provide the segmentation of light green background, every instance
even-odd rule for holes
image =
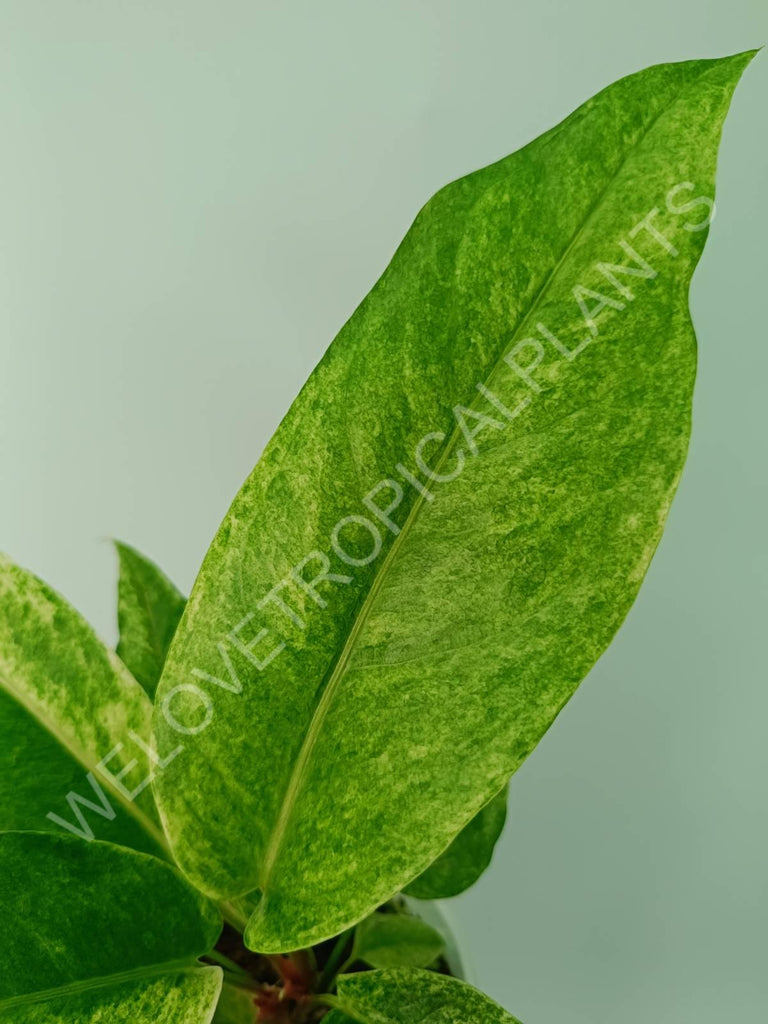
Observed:
[[[0,547],[53,582],[113,640],[114,559],[104,535],[126,538],[158,560],[186,588],[226,507],[280,418],[333,335],[379,274],[422,202],[443,183],[521,146],[613,79],[655,62],[728,53],[768,42],[765,0],[449,2],[325,3],[8,0],[0,3],[0,136],[3,154],[0,194]],[[480,985],[530,1024],[716,1024],[768,1020],[766,592],[766,228],[768,59],[761,54],[743,79],[725,130],[717,218],[691,294],[701,353],[692,452],[668,529],[637,604],[616,641],[513,784],[509,826],[491,871],[454,909]]]

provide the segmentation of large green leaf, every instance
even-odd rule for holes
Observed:
[[[150,738],[152,705],[144,691],[115,655],[102,644],[88,625],[62,597],[37,578],[0,555],[0,828],[69,831],[87,838],[96,837],[156,853],[165,847],[149,784],[150,756],[147,750]]]
[[[255,949],[272,952],[304,946],[345,929],[424,871],[502,786],[531,751],[610,640],[630,608],[660,537],[687,451],[697,348],[686,301],[691,275],[704,245],[720,134],[733,89],[752,54],[654,67],[615,83],[526,148],[441,190],[420,213],[389,266],[322,359],[231,507],[206,557],[170,651],[156,698],[155,731],[162,749],[184,736],[186,749],[155,781],[162,815],[176,859],[206,892],[230,898],[259,890],[245,939]]]
[[[152,1020],[152,1012],[161,1019],[209,1022],[221,982],[219,969],[200,978],[179,972],[213,947],[222,928],[219,913],[171,866],[149,855],[99,841],[88,843],[74,837],[32,832],[0,832],[0,903],[3,925],[0,935],[0,1019],[14,1021]],[[173,1005],[185,1016],[172,1017]]]
[[[514,1018],[486,996],[465,983],[433,972],[403,968],[343,976],[339,979],[337,1004],[338,1008],[325,1018],[329,1023],[343,1024],[344,1016],[361,1024],[459,1024],[520,1024]]]
[[[117,654],[144,688],[152,699],[162,671],[167,652],[186,603],[185,598],[165,574],[152,562],[133,548],[121,542],[114,542],[119,556],[118,609],[119,640]]]
[[[492,858],[494,847],[504,827],[507,811],[508,786],[505,786],[462,830],[445,851],[417,878],[403,890],[409,895],[421,899],[442,899],[457,895],[473,885],[489,865]]]
[[[95,987],[80,990],[75,988],[66,995],[41,995],[34,1000],[0,1006],[2,1024],[210,1024],[218,1000],[222,974],[219,968],[211,968],[166,971],[156,976],[124,981],[113,980],[105,988]]]

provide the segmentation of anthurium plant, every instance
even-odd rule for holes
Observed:
[[[417,908],[467,889],[487,866],[505,819],[507,785],[622,624],[658,544],[687,453],[696,356],[687,292],[712,219],[717,148],[732,92],[753,53],[655,66],[613,84],[525,148],[440,190],[422,209],[387,268],[318,364],[227,513],[186,600],[157,567],[128,545],[119,544],[118,651],[110,651],[59,593],[7,559],[0,564],[0,1019],[5,1024],[245,1024],[257,1021],[381,1024],[501,1024],[515,1019],[464,981],[445,932]]]

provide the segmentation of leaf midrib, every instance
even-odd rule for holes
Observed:
[[[279,855],[303,780],[304,770],[309,760],[331,703],[345,671],[357,639],[367,620],[376,597],[386,577],[389,565],[407,536],[425,501],[423,494],[419,493],[399,533],[395,538],[374,579],[336,662],[326,676],[327,680],[303,739],[264,858],[262,877],[259,886],[263,899],[265,895]],[[552,283],[559,273],[623,171],[656,126],[677,104],[687,91],[712,69],[711,65],[704,68],[678,91],[669,104],[660,111],[629,150],[588,212],[533,298],[529,308],[504,346],[504,350],[485,377],[485,381],[490,381],[503,362],[504,355],[518,338],[540,305]],[[433,472],[439,473],[451,454],[461,433],[456,423]],[[468,407],[474,409],[482,396],[475,392]]]
[[[141,967],[130,970],[69,983],[64,985],[14,996],[0,1001],[0,1011],[21,1006],[32,1005],[52,999],[107,988],[135,980],[151,979],[179,972],[189,973],[209,967],[210,965],[197,965],[194,960],[185,959],[147,967]]]

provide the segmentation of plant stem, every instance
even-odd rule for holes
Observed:
[[[247,922],[247,918],[229,902],[223,902],[218,905],[224,919],[229,924],[238,932],[242,935],[244,933]]]
[[[270,954],[265,957],[281,979],[286,996],[290,998],[300,998],[314,991],[316,978],[316,973],[314,965],[314,956],[309,950],[299,950],[288,954]]]
[[[204,961],[211,961],[222,967],[224,971],[224,981],[234,987],[248,990],[252,992],[258,991],[260,986],[257,980],[241,968],[233,961],[217,951],[217,949],[205,954]]]
[[[331,984],[341,969],[339,966],[342,960],[343,955],[354,928],[350,928],[339,936],[330,954],[321,976],[318,986],[320,992],[327,991],[331,986]],[[344,962],[343,967],[349,966],[349,960]]]
[[[246,990],[252,993],[257,993],[262,991],[263,986],[253,978],[247,975],[235,975],[225,971],[224,980],[225,983],[235,988]]]
[[[329,993],[320,993],[313,995],[309,1001],[309,1004],[313,1006],[324,1006],[333,1009],[340,1009],[340,1002],[337,996]]]
[[[225,970],[233,974],[241,974],[245,978],[250,978],[250,975],[235,963],[217,949],[213,949],[205,955]]]

